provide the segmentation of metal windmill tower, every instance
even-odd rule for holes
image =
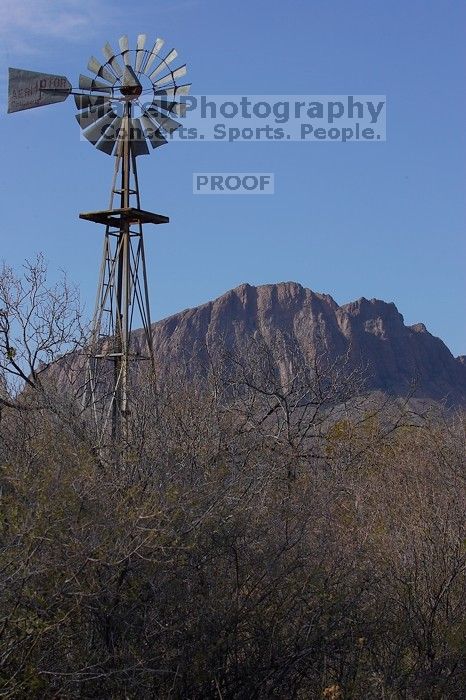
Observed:
[[[171,134],[181,126],[172,116],[184,116],[187,107],[177,99],[189,93],[190,85],[176,82],[186,74],[186,65],[171,68],[178,54],[174,48],[161,58],[164,41],[158,37],[151,49],[146,49],[146,35],[139,34],[135,50],[130,49],[127,35],[119,39],[120,52],[116,54],[108,43],[103,47],[104,65],[92,56],[87,66],[93,77],[80,75],[78,89],[74,89],[66,77],[9,68],[9,113],[62,101],[73,94],[79,113],[75,116],[85,136],[98,150],[115,157],[115,162],[109,208],[80,214],[80,218],[103,225],[105,229],[102,258],[93,323],[91,344],[86,371],[86,382],[82,397],[84,407],[92,411],[100,445],[109,435],[127,437],[131,407],[131,370],[137,360],[147,360],[155,370],[143,230],[143,225],[168,223],[168,217],[141,209],[136,158],[149,153],[148,141],[154,149],[167,143]],[[141,325],[146,347],[136,346],[132,330],[138,320]]]

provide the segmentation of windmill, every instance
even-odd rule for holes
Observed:
[[[82,397],[84,407],[91,409],[100,445],[110,434],[127,438],[131,403],[131,368],[136,361],[146,360],[155,371],[148,286],[143,234],[143,225],[168,223],[168,217],[141,209],[136,159],[165,144],[181,125],[174,117],[183,117],[187,108],[178,98],[189,94],[190,84],[180,84],[180,80],[186,73],[186,65],[172,67],[178,55],[176,50],[162,51],[165,41],[158,37],[150,50],[146,48],[146,34],[139,34],[135,49],[130,48],[127,35],[120,38],[118,54],[107,42],[103,48],[104,63],[92,56],[86,67],[93,76],[81,75],[76,90],[65,76],[9,68],[8,113],[63,101],[73,94],[78,112],[76,117],[85,138],[101,152],[116,157],[108,209],[80,214],[80,218],[105,226],[103,249],[92,329],[92,336],[86,371],[86,382]],[[146,347],[136,347],[132,331],[139,316]]]

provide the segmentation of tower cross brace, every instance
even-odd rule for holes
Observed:
[[[105,231],[101,265],[92,327],[91,344],[86,371],[86,381],[82,404],[91,410],[96,428],[99,444],[103,445],[108,437],[129,439],[129,421],[132,403],[132,381],[136,372],[130,369],[134,361],[148,361],[155,381],[155,368],[146,262],[144,248],[143,225],[148,223],[157,224],[168,223],[168,217],[142,210],[140,204],[140,195],[136,161],[138,141],[133,137],[131,126],[132,103],[129,98],[124,104],[124,111],[115,164],[109,209],[95,212],[81,213],[79,218],[105,225]],[[145,347],[138,347],[132,332],[135,317],[139,317]],[[116,199],[120,206],[114,207]]]

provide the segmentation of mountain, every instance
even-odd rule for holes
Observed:
[[[199,378],[205,376],[210,357],[220,357],[225,349],[237,356],[244,356],[251,352],[251,342],[258,337],[266,344],[284,376],[289,370],[292,357],[308,361],[320,355],[331,361],[347,354],[349,368],[366,367],[367,388],[397,395],[405,395],[416,380],[416,397],[443,401],[452,406],[466,405],[466,363],[464,357],[455,358],[440,339],[430,334],[422,323],[406,327],[402,316],[393,303],[365,298],[340,306],[328,295],[316,293],[293,282],[256,286],[244,284],[201,306],[178,313],[152,325],[159,376],[177,366],[187,367],[189,376]],[[136,340],[142,341],[142,333],[136,330]]]

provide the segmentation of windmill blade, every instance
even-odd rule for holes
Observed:
[[[80,110],[86,109],[90,107],[94,107],[105,104],[110,102],[110,98],[108,97],[93,95],[74,95],[76,107]]]
[[[112,156],[112,153],[118,140],[122,122],[122,117],[116,116],[111,123],[100,140],[98,142],[96,145],[97,149]]]
[[[147,37],[147,34],[139,34],[137,38],[137,44],[136,59],[135,66],[136,72],[140,72],[142,63],[144,56],[144,49]]]
[[[166,131],[170,134],[182,126],[182,125],[169,117],[165,115],[155,107],[150,107],[147,111],[152,118]]]
[[[152,105],[159,108],[176,115],[180,117],[184,117],[186,113],[187,109],[187,105],[183,103],[174,102],[161,99],[153,99]]]
[[[11,113],[32,108],[65,101],[72,89],[71,84],[66,77],[57,75],[34,72],[21,69],[9,68],[8,95],[8,113]]]
[[[180,96],[185,96],[189,95],[192,84],[183,84],[185,85],[176,86],[175,91],[175,95]]]
[[[79,80],[79,89],[89,91],[93,91],[102,92],[110,94],[113,94],[113,88],[108,86],[101,82],[90,78],[88,76],[80,75]]]
[[[83,132],[87,140],[89,140],[92,144],[96,145],[111,125],[117,116],[113,110],[111,110],[97,121],[90,127]],[[79,116],[77,114],[77,119]]]
[[[171,97],[181,95],[185,96],[189,94],[192,84],[184,84],[184,85],[162,88],[163,89],[154,90],[154,95],[157,95]]]
[[[147,112],[145,112],[141,115],[140,119],[142,123],[145,135],[149,140],[151,144],[153,149],[168,143],[167,139],[164,136],[156,123],[152,121],[152,120]]]
[[[149,151],[144,133],[140,120],[141,119],[136,118],[130,120],[130,137],[131,151],[135,157],[149,154]]]
[[[163,59],[151,74],[150,73],[149,79],[152,80],[166,67],[174,60],[175,60],[178,54],[176,50],[172,49],[167,56]]]
[[[171,81],[175,82],[177,78],[181,77],[186,75],[187,69],[186,63],[178,68],[174,71],[172,71],[167,75],[161,78],[153,83],[154,87],[159,87]]]
[[[95,57],[90,57],[89,61],[87,66],[88,70],[96,74],[97,76],[102,78],[113,85],[114,85],[116,81],[116,77],[105,68],[101,64]]]
[[[102,50],[105,58],[112,68],[119,78],[123,75],[123,71],[117,59],[114,51],[110,44],[107,42]]]
[[[91,107],[76,115],[75,115],[78,122],[83,130],[85,130],[106,115],[113,112],[112,108],[110,103],[102,105],[95,107]]]
[[[126,66],[131,66],[131,59],[129,51],[129,44],[127,35],[123,35],[119,40],[119,44],[121,53]]]
[[[147,72],[149,70],[165,43],[164,39],[157,38],[155,43],[152,49],[149,54],[148,58],[144,66],[144,72]]]

